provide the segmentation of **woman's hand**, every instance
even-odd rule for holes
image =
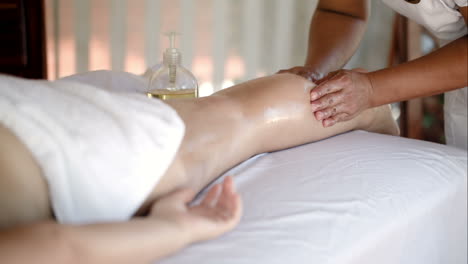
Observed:
[[[187,204],[196,196],[193,190],[185,188],[173,192],[158,200],[151,208],[150,216],[162,220],[178,225],[188,236],[188,243],[191,243],[214,238],[234,228],[238,223],[240,219],[242,210],[242,205],[240,197],[235,191],[233,181],[231,177],[227,177],[223,182],[212,187],[212,188],[198,205],[191,207]]]
[[[372,106],[371,99],[373,92],[372,85],[366,71],[359,69],[353,70],[340,70],[329,74],[319,82],[318,86],[311,90],[311,104],[315,117],[318,121],[322,121],[322,126],[327,127],[332,126],[336,123],[353,119],[361,112]]]
[[[78,225],[70,225],[58,224],[54,221],[46,221],[4,230],[0,230],[0,263],[148,263],[160,259],[176,252],[191,243],[216,237],[232,229],[239,222],[242,209],[240,197],[235,191],[232,178],[228,177],[224,182],[213,187],[199,205],[191,207],[186,204],[194,198],[194,192],[188,189],[181,189],[165,196],[153,204],[149,217],[137,217],[128,221]]]

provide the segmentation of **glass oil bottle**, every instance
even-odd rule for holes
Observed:
[[[170,40],[170,47],[166,49],[163,55],[163,65],[153,73],[150,79],[147,93],[148,97],[154,97],[163,100],[178,98],[194,98],[198,97],[198,84],[196,79],[190,71],[183,67],[181,63],[182,60],[182,56],[180,52],[175,46],[175,38],[177,34],[174,31],[167,34]]]

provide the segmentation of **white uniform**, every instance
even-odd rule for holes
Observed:
[[[402,0],[381,0],[396,11],[423,26],[441,40],[442,43],[446,44],[454,40],[467,34],[467,27],[462,15],[457,9],[468,5],[468,0],[422,0],[416,4],[412,4]],[[445,132],[447,144],[453,146],[460,148],[467,149],[467,87],[445,93],[445,102],[444,106],[445,116]]]

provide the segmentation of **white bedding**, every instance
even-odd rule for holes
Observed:
[[[234,231],[214,240],[193,245],[175,255],[157,263],[166,264],[198,263],[211,264],[227,263],[244,264],[272,263],[356,264],[467,264],[467,152],[437,144],[359,131],[355,131],[318,142],[282,151],[257,156],[232,169],[228,174],[234,175],[235,181],[244,201],[244,214],[240,224]]]
[[[175,255],[157,263],[162,264],[232,264],[404,264],[467,264],[467,151],[432,143],[359,131],[355,131],[318,142],[255,157],[232,169],[228,174],[233,175],[244,202],[244,214],[240,224],[235,230],[215,240],[193,245]],[[83,82],[110,90],[124,92],[144,91],[146,79],[126,73],[106,71],[98,71],[64,78],[73,81]]]

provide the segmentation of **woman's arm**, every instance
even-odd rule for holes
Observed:
[[[51,221],[11,229],[0,232],[0,263],[7,263],[124,263],[149,263],[152,259],[157,259],[180,249],[188,244],[188,236],[174,224],[156,219],[134,219],[129,222],[75,226],[61,225]]]
[[[15,228],[0,232],[0,263],[117,263],[149,263],[175,252],[191,243],[216,237],[232,229],[239,222],[241,211],[241,204],[240,199],[233,187],[232,179],[228,177],[222,185],[215,186],[207,195],[200,205],[190,207],[186,204],[193,199],[194,193],[186,189],[174,192],[156,202],[149,217],[133,219],[127,222],[83,225],[81,226],[61,225],[51,221]]]

